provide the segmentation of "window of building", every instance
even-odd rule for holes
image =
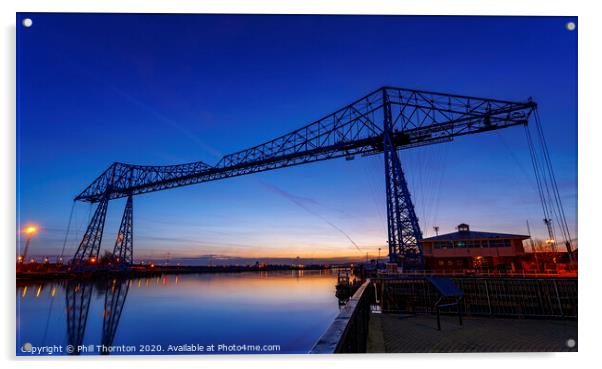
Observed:
[[[508,239],[501,239],[497,240],[489,240],[489,243],[490,247],[510,247],[511,245],[511,241]]]
[[[467,248],[479,248],[480,246],[480,241],[476,240],[467,240],[465,243]]]
[[[445,249],[453,247],[452,243],[450,242],[443,241],[441,242],[435,242],[434,244],[434,248],[437,249]]]
[[[459,248],[465,248],[466,246],[465,241],[455,241],[454,243],[454,247]]]

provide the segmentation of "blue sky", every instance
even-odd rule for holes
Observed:
[[[221,155],[252,146],[304,125],[381,86],[388,85],[519,101],[532,97],[538,102],[571,231],[576,234],[577,166],[577,31],[566,31],[567,17],[468,17],[204,15],[20,14],[18,18],[18,227],[32,222],[42,227],[30,251],[37,255],[55,255],[62,248],[73,197],[114,161],[163,165],[201,160],[214,165]],[[187,257],[211,254],[246,257],[316,257],[375,255],[386,241],[384,178],[382,156],[334,160],[135,197],[135,256],[139,258]],[[477,230],[525,233],[528,219],[536,236],[546,238],[523,128],[510,129],[460,138],[453,142],[400,153],[424,234],[433,236],[432,225],[438,225],[443,234],[464,221]],[[65,255],[73,253],[84,230],[91,206],[77,203]],[[103,249],[112,249],[125,201],[113,201],[109,206]],[[19,26],[26,15],[34,20],[31,28]]]

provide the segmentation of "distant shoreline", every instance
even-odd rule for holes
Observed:
[[[65,269],[61,270],[53,270],[50,268],[44,271],[36,271],[16,272],[16,278],[17,282],[21,281],[44,280],[92,279],[115,278],[131,278],[155,276],[165,274],[188,274],[211,273],[230,273],[253,272],[278,271],[285,271],[326,270],[347,267],[344,265],[309,265],[300,267],[289,265],[246,266],[182,266],[164,265],[162,266],[134,266],[129,269],[122,269],[101,268],[94,270],[88,270],[76,272]]]

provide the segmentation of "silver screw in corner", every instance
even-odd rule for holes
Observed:
[[[576,24],[573,22],[568,22],[566,25],[566,29],[569,31],[574,31],[576,28]]]

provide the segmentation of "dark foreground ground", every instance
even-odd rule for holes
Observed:
[[[464,317],[464,324],[460,327],[457,317],[449,316],[441,316],[442,331],[437,331],[436,316],[422,316],[391,314],[371,314],[368,339],[368,353],[420,353],[479,352],[542,352],[577,351],[577,320],[549,320]],[[573,343],[575,347],[568,347]]]

